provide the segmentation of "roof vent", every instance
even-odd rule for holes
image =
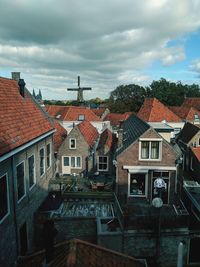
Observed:
[[[24,79],[19,79],[18,83],[20,91],[20,94],[23,98],[24,96],[24,90],[26,83],[25,84]]]
[[[12,74],[12,79],[18,81],[20,80],[20,72],[14,72],[10,73]]]

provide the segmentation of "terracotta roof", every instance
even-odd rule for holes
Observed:
[[[18,82],[14,80],[0,77],[0,141],[0,156],[42,135],[54,129],[45,111],[43,111],[33,99],[30,93],[25,88],[25,93],[24,97],[20,96]]]
[[[111,150],[113,142],[113,136],[111,131],[108,128],[104,130],[100,137],[99,143],[98,145],[98,149],[103,148],[101,147],[107,146],[109,150]]]
[[[195,115],[198,115],[199,119],[200,117],[200,111],[199,111],[195,108],[188,106],[173,106],[168,108],[170,109],[182,119],[185,120],[190,121],[194,121],[195,119]]]
[[[145,267],[146,260],[139,260],[121,253],[92,244],[88,242],[76,239],[73,240],[60,243],[55,246],[54,259],[48,266],[51,267],[79,267],[77,266],[86,267],[99,267],[97,266],[106,267]],[[45,251],[43,250],[29,256],[23,257],[19,257],[18,264],[17,262],[17,267],[41,267],[44,262],[45,256]]]
[[[54,127],[56,130],[56,131],[53,136],[54,144],[54,152],[57,152],[60,146],[64,140],[67,136],[67,130],[61,126],[59,122],[55,120],[54,119],[54,124],[53,122]]]
[[[101,121],[101,119],[90,109],[85,107],[69,106],[60,106],[52,105],[48,105],[47,104],[46,109],[49,115],[56,119],[66,121],[78,121],[80,120],[79,116],[83,115],[83,119],[89,121]]]
[[[104,119],[104,121],[110,121],[112,127],[113,126],[120,126],[120,123],[126,120],[132,113],[133,112],[127,112],[122,114],[118,113],[109,113]]]
[[[198,110],[200,110],[200,97],[193,97],[189,98],[185,98],[183,104],[182,102],[182,106],[188,106],[196,108]]]
[[[149,122],[160,122],[166,120],[164,121],[171,122],[180,122],[182,121],[180,117],[178,116],[166,106],[159,101],[158,99],[154,98],[146,98],[142,106],[137,114],[138,117],[143,120]]]
[[[200,160],[200,147],[192,147],[192,151],[198,160],[199,162]]]
[[[108,109],[109,108],[104,107],[106,108],[102,108],[92,109],[92,110],[98,117],[102,118],[103,114],[104,116],[107,114],[104,115],[105,111],[107,110],[107,113],[111,113],[110,112]]]
[[[90,147],[94,145],[94,143],[97,139],[99,136],[97,129],[89,122],[88,121],[84,121],[77,125],[77,126],[79,129],[84,138]]]

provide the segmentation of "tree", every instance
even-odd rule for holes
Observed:
[[[144,87],[138,85],[132,84],[128,84],[130,85],[122,85],[118,86],[115,90],[111,92],[110,96],[109,101],[108,100],[110,110],[113,112],[124,113],[122,112],[132,111],[137,112],[141,106],[146,96],[146,91]]]

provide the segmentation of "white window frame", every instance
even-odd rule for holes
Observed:
[[[133,173],[128,173],[128,197],[135,197],[139,198],[137,197],[142,198],[147,197],[148,191],[148,173],[146,172],[131,172]],[[131,194],[130,189],[131,174],[138,174],[136,173],[140,174],[144,174],[145,176],[145,194],[143,195],[135,195]]]
[[[76,138],[70,138],[69,141],[69,148],[72,149],[76,149]],[[71,144],[72,140],[74,140],[74,147],[72,147],[72,142]]]
[[[26,194],[26,186],[25,171],[25,161],[24,160],[22,161],[16,165],[16,176],[17,174],[17,167],[21,164],[23,163],[24,169],[24,194],[19,200],[18,197],[18,180],[17,183],[17,202],[18,204],[25,198]]]
[[[63,156],[63,166],[68,167],[70,167],[72,169],[82,169],[82,157],[80,156],[75,156],[77,155],[73,156]],[[69,166],[65,166],[64,163],[64,158],[67,157],[69,158]],[[72,160],[70,159],[75,158],[75,166],[76,167],[72,166]],[[77,166],[77,159],[80,158],[80,167]]]
[[[39,171],[40,177],[44,176],[45,172],[45,166],[46,168],[45,163],[45,147],[44,146],[40,148],[39,151]],[[41,169],[40,162],[40,158],[41,160],[40,155],[40,151],[43,150],[44,150],[44,158],[43,163],[44,161],[44,168],[43,166],[44,171],[41,175],[40,171]]]
[[[78,117],[78,121],[84,121],[85,119],[85,115],[83,114],[79,114]]]
[[[28,162],[28,179],[29,185],[28,183],[29,189],[30,192],[32,189],[36,184],[36,167],[35,169],[36,163],[35,158],[35,154],[33,154],[29,156],[28,159],[27,164]],[[34,170],[33,174],[34,172],[34,177],[33,182],[34,182],[32,186],[30,186],[30,182],[29,171],[29,158],[33,157],[32,156],[34,157]]]
[[[0,218],[0,224],[4,222],[3,221],[10,215],[10,206],[9,191],[8,179],[8,175],[9,174],[5,173],[1,176],[0,177],[1,180],[4,176],[6,176],[6,180],[7,192],[7,212],[1,220]]]
[[[51,143],[48,143],[46,146],[46,157],[47,171],[52,165],[52,151],[51,147],[52,149]],[[48,159],[47,149],[48,145],[50,147],[49,160],[49,167],[48,164],[47,165],[48,161],[47,159]]]
[[[109,167],[108,169],[109,166],[108,166],[109,164],[109,157],[108,156],[98,156],[97,159],[97,164],[98,168],[97,166],[98,171],[103,172],[108,171]],[[99,166],[100,163],[99,158],[101,157],[102,158],[106,158],[107,160],[106,164],[108,165],[106,165],[107,167],[106,169],[100,169]]]
[[[161,161],[162,159],[162,143],[163,139],[159,138],[151,139],[153,138],[140,138],[139,141],[139,160],[142,161]],[[154,142],[155,141],[159,142],[159,155],[158,159],[152,159],[151,157],[151,142]],[[149,158],[142,158],[141,155],[142,143],[143,141],[148,142],[150,143],[149,146]]]

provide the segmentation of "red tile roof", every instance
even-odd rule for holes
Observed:
[[[100,108],[96,109],[92,109],[92,110],[97,116],[101,118],[104,113],[105,112],[107,108]]]
[[[198,115],[199,119],[200,117],[200,112],[195,108],[188,106],[171,106],[173,107],[169,107],[174,113],[178,115],[181,119],[189,121],[194,121],[195,117],[195,115]]]
[[[101,119],[90,109],[85,107],[69,106],[60,106],[52,105],[48,105],[47,104],[46,109],[49,115],[56,119],[59,119],[65,121],[79,121],[79,116],[82,115],[84,116],[84,120],[91,121],[101,121]]]
[[[99,136],[97,129],[89,122],[88,121],[84,121],[80,123],[77,126],[79,129],[84,138],[90,147],[92,147]]]
[[[54,124],[53,122],[54,127],[56,130],[56,131],[53,136],[54,144],[54,152],[57,152],[60,146],[64,140],[67,136],[67,130],[61,126],[59,122],[55,120],[54,119]]]
[[[0,156],[42,135],[54,129],[47,115],[35,102],[32,98],[29,92],[25,88],[25,95],[26,96],[22,97],[19,92],[19,87],[17,81],[10,79],[0,77],[0,141]]]
[[[178,116],[172,111],[158,100],[155,98],[146,98],[142,106],[137,114],[138,117],[143,120],[147,122],[160,122],[165,120],[168,122],[180,122],[182,121],[180,117]]]
[[[194,154],[198,160],[199,162],[200,160],[200,147],[192,147],[192,150]]]
[[[193,97],[189,98],[185,98],[183,104],[182,102],[182,106],[188,106],[196,108],[198,110],[200,110],[200,97]]]
[[[111,131],[108,128],[104,130],[100,137],[100,140],[98,145],[98,149],[103,148],[101,147],[107,146],[109,150],[111,150],[113,142],[113,136]]]
[[[129,116],[133,113],[131,112],[127,112],[122,114],[116,113],[109,113],[104,119],[104,121],[110,121],[112,127],[113,126],[120,126],[120,123],[124,121],[129,118]]]
[[[95,267],[99,266],[104,267],[146,267],[146,261],[137,259],[115,251],[96,245],[92,244],[88,242],[76,239],[71,240],[63,242],[55,245],[54,259],[50,264],[49,262],[49,267],[79,267],[77,266],[86,267]],[[45,260],[45,251],[43,250],[28,256],[23,257],[19,257],[18,264],[17,262],[17,267],[41,267]]]

